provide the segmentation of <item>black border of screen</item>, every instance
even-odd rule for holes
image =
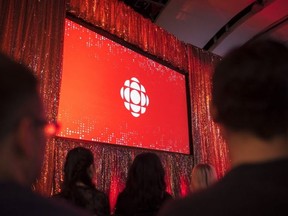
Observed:
[[[90,23],[68,12],[66,14],[66,18],[76,23],[81,25],[86,28],[111,40],[133,51],[150,59],[171,69],[185,76],[186,92],[187,110],[188,122],[189,150],[189,154],[164,150],[144,148],[117,144],[103,143],[101,144],[108,145],[116,146],[118,147],[131,148],[155,151],[160,152],[164,152],[174,154],[193,155],[193,150],[192,128],[191,101],[190,96],[189,73],[174,66],[170,63],[156,56],[144,51],[140,48],[132,44],[117,36],[110,33],[105,30]],[[77,139],[73,138],[61,137],[59,135],[59,138],[67,139],[76,141],[76,140],[88,142],[96,142],[94,141]],[[186,56],[186,53],[182,54]],[[101,143],[100,141],[95,143]]]

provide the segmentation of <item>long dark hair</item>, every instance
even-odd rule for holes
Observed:
[[[165,176],[165,172],[159,157],[153,153],[142,153],[137,155],[134,160],[128,172],[128,176],[124,192],[129,194],[135,200],[136,204],[140,207],[147,208],[160,205],[162,201],[166,189]]]
[[[75,186],[77,182],[79,182],[83,183],[87,186],[93,187],[95,185],[93,185],[91,177],[88,172],[89,167],[93,164],[94,160],[93,154],[92,153],[89,149],[81,147],[76,147],[68,152],[65,163],[64,168],[64,179],[62,187],[62,192],[65,194],[72,190]]]
[[[93,153],[89,149],[81,147],[76,147],[68,152],[64,168],[64,181],[62,186],[62,190],[58,197],[60,197],[70,201],[75,205],[85,209],[89,211],[95,215],[102,216],[110,215],[109,202],[106,196],[103,192],[97,190],[93,183],[91,174],[89,169],[94,162]]]

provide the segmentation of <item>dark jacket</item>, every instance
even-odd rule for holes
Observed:
[[[165,192],[160,202],[158,203],[153,203],[152,205],[148,206],[143,206],[142,204],[136,203],[135,199],[129,195],[129,194],[124,191],[118,195],[115,211],[115,215],[118,216],[152,216],[156,215],[162,205],[168,200],[172,199],[172,197],[169,193]]]
[[[278,160],[255,164],[245,164],[234,168],[216,184],[204,191],[192,194],[186,198],[169,203],[160,211],[159,216],[212,216],[281,216],[288,216],[288,159],[282,159]]]
[[[94,215],[101,216],[106,216],[110,215],[110,207],[108,198],[105,193],[102,192],[93,187],[83,186],[74,186],[74,187],[71,191],[64,193],[62,192],[54,196],[54,198],[61,198],[65,199],[69,202],[79,207],[87,210]]]
[[[24,215],[35,216],[61,216],[65,215],[74,216],[80,215],[85,216],[91,215],[86,212],[69,205],[65,202],[57,202],[50,198],[46,198],[39,195],[33,192],[28,188],[26,188],[14,182],[0,182],[0,216],[20,216]]]

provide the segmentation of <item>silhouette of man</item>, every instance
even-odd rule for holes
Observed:
[[[187,216],[209,215],[218,216],[238,215],[249,216],[288,215],[288,93],[288,48],[279,42],[271,40],[262,40],[245,45],[232,51],[217,65],[212,81],[212,103],[211,112],[214,119],[219,124],[228,145],[232,168],[221,180],[206,190],[191,195],[168,205],[161,211],[160,216],[182,215]]]
[[[0,54],[0,153],[0,215],[86,215],[86,214],[63,203],[56,202],[47,198],[42,197],[34,193],[30,189],[32,184],[35,180],[40,172],[42,164],[46,139],[45,137],[44,128],[47,122],[46,121],[42,105],[38,91],[37,80],[29,69],[11,60],[3,54]]]

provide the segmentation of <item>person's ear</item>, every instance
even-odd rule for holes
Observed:
[[[34,150],[33,141],[35,138],[33,134],[33,123],[31,119],[26,117],[25,117],[21,119],[18,125],[17,129],[15,133],[15,138],[16,140],[15,145],[18,156],[27,158],[31,157],[32,154],[34,154]]]
[[[227,136],[227,132],[228,132],[226,127],[220,122],[219,121],[219,114],[218,110],[215,105],[214,105],[212,101],[210,101],[210,107],[209,105],[210,115],[211,115],[214,122],[216,122],[219,127],[221,136],[225,139]]]

